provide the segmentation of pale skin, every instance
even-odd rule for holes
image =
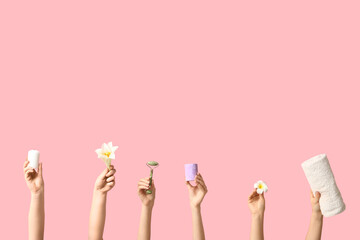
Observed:
[[[323,221],[323,216],[320,209],[320,205],[319,202],[321,195],[319,192],[316,192],[315,196],[314,196],[312,191],[310,191],[310,197],[312,209],[312,213],[309,228],[306,236],[306,240],[320,240],[321,238],[322,229]]]
[[[36,170],[29,166],[29,161],[25,161],[23,168],[24,171],[25,181],[30,191],[31,195],[31,200],[28,218],[28,228],[29,240],[40,240],[44,239],[45,210],[44,209],[44,183],[42,175],[42,163],[39,163],[39,167],[38,172]]]
[[[138,195],[140,199],[142,206],[138,235],[138,240],[150,240],[151,236],[151,219],[153,207],[154,207],[156,191],[154,180],[153,178],[152,181],[151,187],[149,187],[150,182],[150,178],[142,178],[138,183]],[[152,192],[151,194],[147,194],[146,191],[150,189]]]
[[[193,240],[205,240],[205,234],[202,220],[201,211],[201,204],[205,196],[208,191],[207,187],[200,173],[198,173],[195,178],[195,182],[196,184],[195,186],[191,185],[189,181],[185,181],[188,188],[189,194],[190,205],[192,214],[193,238]]]
[[[251,240],[264,240],[264,229],[263,231],[264,222],[265,202],[264,193],[260,194],[257,193],[256,188],[249,197],[248,200],[248,206],[250,210],[252,218],[251,226],[250,239]]]
[[[96,180],[93,193],[93,197],[92,202],[90,214],[88,240],[103,240],[103,234],[104,230],[106,215],[106,206],[107,194],[115,185],[115,176],[116,170],[112,164],[109,171],[108,167],[100,174]]]

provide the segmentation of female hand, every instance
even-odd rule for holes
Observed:
[[[44,182],[42,176],[42,163],[39,163],[38,173],[36,170],[29,166],[29,160],[25,161],[23,168],[24,172],[25,180],[30,191],[33,194],[39,193],[44,191]]]
[[[314,196],[312,191],[310,191],[311,202],[312,208],[313,213],[318,213],[322,214],[320,208],[319,199],[320,201],[321,194],[318,192],[315,193],[315,196]]]
[[[260,194],[257,193],[256,188],[251,195],[250,195],[248,200],[248,204],[250,211],[253,215],[256,214],[264,214],[265,208],[265,202],[264,193]]]
[[[115,178],[114,174],[116,173],[116,170],[112,164],[110,167],[110,170],[107,168],[100,174],[96,180],[95,185],[95,190],[98,191],[102,193],[106,193],[112,189],[115,185]]]
[[[196,186],[192,186],[189,181],[186,182],[189,192],[190,203],[192,207],[199,207],[201,204],[205,196],[208,191],[207,187],[200,173],[198,173],[195,178],[195,180]]]
[[[152,181],[151,187],[149,187],[150,182],[150,178],[142,178],[144,179],[140,179],[138,183],[138,195],[144,207],[152,207],[154,206],[156,191],[154,180],[153,178]],[[152,192],[151,194],[147,194],[146,192],[147,190],[151,190]]]

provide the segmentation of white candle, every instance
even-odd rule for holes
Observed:
[[[28,161],[30,162],[29,165],[31,167],[35,169],[39,168],[38,167],[39,159],[39,154],[40,154],[38,150],[30,150],[28,153]]]

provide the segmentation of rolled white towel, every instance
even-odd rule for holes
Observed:
[[[344,203],[340,192],[335,181],[335,179],[328,160],[326,154],[320,154],[320,155],[313,157],[306,161],[301,164],[307,179],[314,194],[318,191],[321,195],[320,202],[320,208],[323,216],[328,217],[333,216],[339,214],[344,211],[346,207]]]

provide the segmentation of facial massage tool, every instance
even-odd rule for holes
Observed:
[[[159,166],[159,163],[155,161],[150,161],[145,164],[151,169],[150,174],[150,175],[149,187],[150,189],[152,184],[153,170]],[[152,194],[152,191],[149,189],[145,192],[148,194]]]

